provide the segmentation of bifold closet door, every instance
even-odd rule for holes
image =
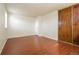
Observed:
[[[59,22],[58,26],[59,26],[58,30],[58,34],[59,40],[67,42],[72,42],[72,17],[71,19],[72,15],[72,9],[71,11],[72,7],[69,7],[61,10],[59,10],[59,12],[58,16],[59,14],[59,19],[58,24]]]
[[[75,44],[79,45],[79,4],[78,4],[74,6],[73,7],[73,44]]]

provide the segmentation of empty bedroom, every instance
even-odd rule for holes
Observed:
[[[1,4],[0,2],[0,54],[3,55],[79,55],[79,4],[73,3],[3,3]]]

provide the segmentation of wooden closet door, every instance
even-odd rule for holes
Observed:
[[[72,7],[68,7],[68,8],[63,9],[59,11],[59,22],[58,20],[59,26],[59,30],[58,28],[59,32],[58,30],[59,36],[58,34],[59,40],[61,40],[67,42],[72,42],[72,18],[71,20],[72,12],[71,14],[72,10],[71,12]]]
[[[79,45],[79,4],[78,4],[74,6],[73,7],[73,43]]]

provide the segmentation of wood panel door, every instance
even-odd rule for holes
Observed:
[[[78,4],[74,6],[73,7],[73,43],[79,45],[79,4]]]
[[[59,22],[58,20],[59,26],[58,24],[59,28],[58,31],[59,29],[58,34],[59,40],[61,40],[67,42],[72,42],[72,17],[71,19],[72,15],[72,9],[71,11],[72,7],[70,7],[60,10],[59,11]]]

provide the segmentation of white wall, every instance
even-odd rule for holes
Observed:
[[[11,14],[9,14],[8,23],[8,38],[19,37],[31,35],[34,35],[35,33],[35,20],[36,18],[35,17],[31,17],[19,15],[9,13]]]
[[[4,45],[5,44],[7,39],[6,35],[5,22],[5,9],[4,4],[0,4],[0,54],[2,50]]]
[[[47,14],[43,16],[42,15],[40,19],[41,19],[39,22],[40,26],[39,24],[39,33],[42,37],[43,36],[54,39],[54,40],[58,40],[58,11],[54,11],[52,12]]]
[[[8,23],[8,38],[18,37],[32,35],[38,35],[48,37],[53,39],[58,40],[58,11],[53,11],[55,12],[52,12],[43,16],[33,17],[23,16],[21,15],[9,14]]]

